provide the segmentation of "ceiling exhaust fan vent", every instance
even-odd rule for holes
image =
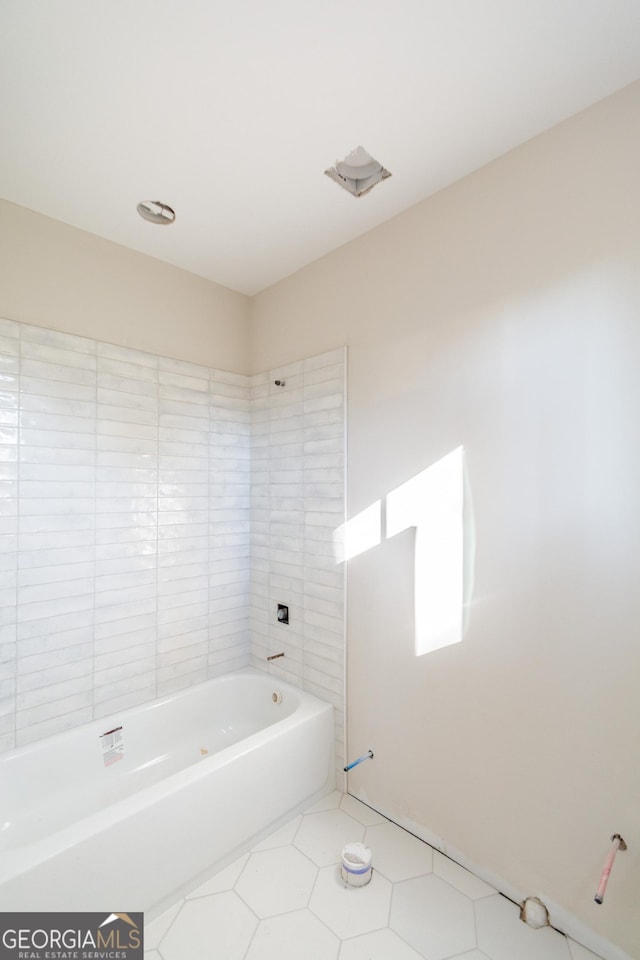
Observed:
[[[358,146],[347,155],[343,161],[336,161],[336,165],[324,171],[325,174],[354,196],[359,197],[370,191],[376,184],[391,176],[391,173],[369,154],[362,146]]]

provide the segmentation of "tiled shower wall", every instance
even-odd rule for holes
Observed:
[[[8,749],[247,664],[249,655],[248,602],[249,572],[249,432],[248,383],[245,377],[9,321],[0,322],[0,748]]]
[[[336,724],[336,757],[338,773],[344,764],[344,568],[341,542],[345,515],[345,349],[340,349],[251,377],[252,446],[251,451],[251,663],[289,681],[334,704]],[[277,603],[288,605],[290,623],[285,626],[277,621]],[[280,653],[286,656],[270,661],[266,658]]]
[[[256,579],[252,593],[253,661],[264,667],[263,646],[271,631],[269,599],[259,592],[291,588],[292,629],[300,643],[288,645],[287,669],[292,679],[336,704],[340,732],[343,718],[343,663],[342,573],[333,556],[332,531],[344,516],[343,456],[344,391],[342,351],[294,365],[286,388],[274,388],[271,374],[250,378],[7,320],[0,320],[0,751],[26,743],[248,664],[250,652],[249,606],[250,575]],[[250,458],[253,453],[255,470],[253,568],[250,564]],[[251,445],[251,406],[255,433]]]

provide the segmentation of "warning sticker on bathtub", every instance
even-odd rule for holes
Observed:
[[[109,766],[123,759],[124,753],[124,746],[123,727],[120,726],[100,735],[100,739],[103,757],[104,766]]]

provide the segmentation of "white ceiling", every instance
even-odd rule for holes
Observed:
[[[0,0],[0,196],[251,295],[384,221],[547,128],[640,77],[640,0],[322,0],[56,0]],[[366,196],[356,199],[323,175],[323,170],[361,144],[393,174]],[[136,216],[137,201],[162,200],[178,212],[174,226],[155,227]]]

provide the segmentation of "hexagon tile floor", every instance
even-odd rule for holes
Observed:
[[[518,907],[469,872],[353,798],[336,792],[327,796],[179,902],[145,928],[145,960],[514,960],[597,960],[596,955],[548,927],[536,931],[519,920]],[[340,877],[339,865],[344,844],[361,839],[372,849],[373,877],[365,887],[345,886]]]

